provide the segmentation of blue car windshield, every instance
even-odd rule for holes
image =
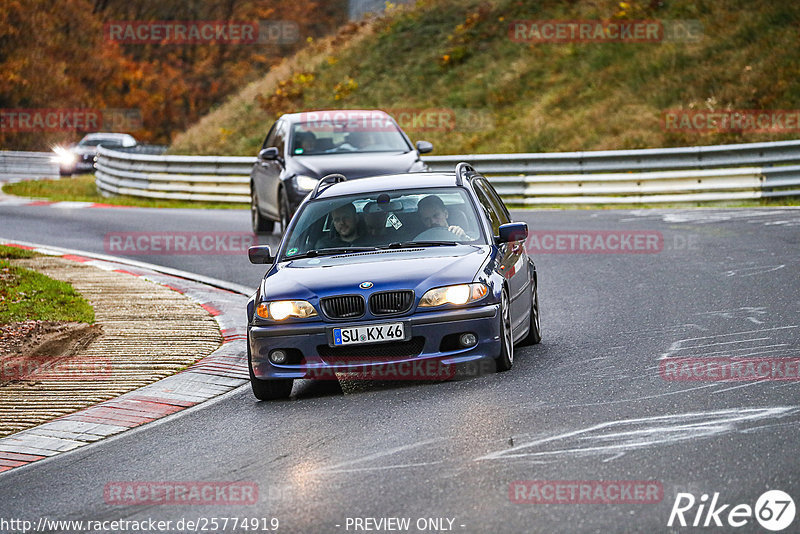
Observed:
[[[305,204],[297,216],[297,221],[287,238],[283,259],[305,256],[323,255],[329,253],[398,247],[441,246],[461,244],[488,244],[473,204],[463,188],[450,187],[421,189],[391,190],[314,200]]]
[[[408,152],[413,149],[392,119],[385,115],[365,116],[350,117],[346,120],[324,119],[295,123],[292,127],[291,138],[291,153],[296,156],[308,156],[347,153]]]

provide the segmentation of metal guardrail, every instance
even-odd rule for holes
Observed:
[[[480,154],[425,157],[425,161],[434,171],[451,171],[458,161],[467,161],[488,177],[501,195],[511,204],[602,204],[684,202],[749,199],[800,194],[800,141],[658,149],[556,153],[508,154]],[[121,194],[145,197],[249,203],[249,173],[256,159],[251,157],[181,156],[128,154],[100,148],[96,165],[96,184],[105,194]]]
[[[249,174],[257,158],[251,157],[182,156],[171,156],[125,153],[100,147],[98,153],[95,177],[98,189],[105,194],[118,194],[150,198],[171,199],[195,201],[250,202]]]
[[[22,177],[55,177],[59,176],[59,167],[57,163],[52,161],[53,153],[49,152],[2,151],[0,151],[0,176],[11,178]]]

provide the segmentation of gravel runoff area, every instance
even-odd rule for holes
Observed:
[[[182,298],[195,313],[201,307],[200,323],[212,316],[217,325],[210,335],[217,340],[205,339],[212,346],[222,343],[212,352],[187,368],[164,378],[157,378],[174,372],[160,369],[150,370],[150,383],[104,401],[93,400],[89,406],[0,438],[0,473],[25,467],[98,442],[148,423],[160,420],[214,399],[249,383],[246,353],[246,321],[245,304],[251,288],[170,268],[108,256],[0,238],[0,243],[32,250],[41,254],[90,267],[92,275],[83,280],[88,285],[106,273],[110,276],[125,275],[126,279],[116,278],[115,288],[139,278],[146,285],[130,286],[131,292],[106,300],[121,311],[120,297],[130,298],[147,311],[138,311],[125,307],[126,314],[106,317],[95,308],[99,328],[109,324],[106,334],[119,331],[134,313],[141,313],[151,327],[134,338],[119,336],[111,346],[117,350],[124,342],[131,348],[128,354],[103,353],[102,357],[120,363],[117,368],[130,373],[129,358],[150,349],[157,334],[165,333],[160,357],[148,352],[147,360],[160,362],[167,352],[164,348],[179,341],[184,347],[189,335],[191,344],[201,336],[200,330],[173,332],[170,328],[177,324],[186,325],[186,316],[177,319],[164,311],[162,299]],[[113,364],[102,360],[99,366],[70,364],[63,366],[69,372],[58,375],[59,379],[75,378],[86,368],[97,374],[90,381],[101,385],[105,369],[114,370]],[[41,403],[48,408],[55,407],[66,395],[57,392]],[[67,268],[63,263],[55,263],[51,274]],[[199,359],[201,352],[187,356],[187,362]],[[175,294],[159,294],[163,289]],[[80,283],[74,283],[77,289],[81,289]],[[92,296],[83,294],[91,302]]]
[[[27,358],[1,359],[5,376],[0,391],[0,437],[14,433],[147,385],[183,369],[215,351],[223,341],[219,326],[207,309],[176,291],[119,270],[104,270],[78,261],[56,257],[42,256],[13,261],[14,265],[34,270],[52,278],[70,283],[94,308],[99,335],[75,354],[67,357],[38,353]]]

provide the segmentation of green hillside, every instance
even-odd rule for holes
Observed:
[[[800,138],[798,124],[786,122],[782,131],[696,131],[685,128],[669,130],[664,127],[665,110],[715,111],[736,110],[800,110],[800,3],[791,0],[675,1],[499,0],[418,0],[414,8],[391,7],[382,19],[345,27],[335,38],[313,43],[248,87],[174,140],[171,153],[254,155],[274,118],[283,112],[337,108],[378,108],[392,111],[432,109],[450,117],[449,126],[428,128],[406,124],[412,140],[425,139],[435,143],[437,154],[487,152],[536,152],[681,146]],[[551,20],[660,21],[674,29],[675,21],[694,29],[696,38],[673,37],[655,42],[588,42],[546,43],[516,42],[510,38],[509,24],[518,20],[539,21]]]

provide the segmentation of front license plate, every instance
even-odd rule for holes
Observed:
[[[333,346],[339,346],[355,344],[363,344],[385,342],[396,341],[405,339],[405,327],[404,323],[391,323],[385,324],[342,328],[333,328]]]

